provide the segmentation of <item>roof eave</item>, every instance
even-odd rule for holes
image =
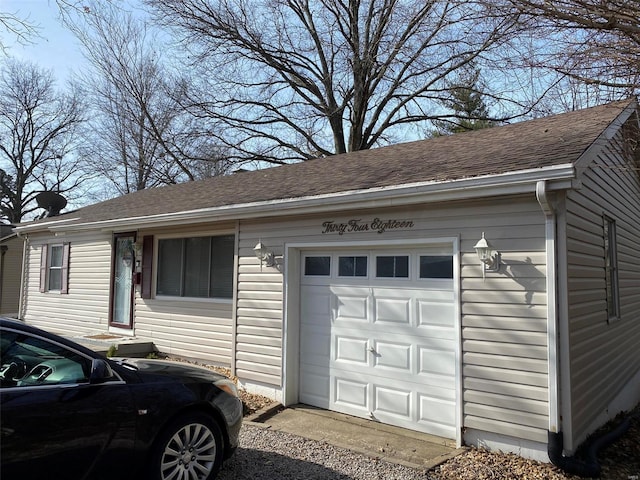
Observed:
[[[347,191],[329,194],[207,208],[147,216],[140,216],[93,222],[78,222],[78,217],[16,227],[17,233],[23,234],[41,231],[59,232],[95,230],[110,231],[138,229],[169,225],[173,226],[180,225],[281,216],[286,215],[320,213],[365,208],[377,208],[470,199],[485,197],[531,193],[535,192],[536,182],[543,180],[548,181],[548,190],[560,190],[572,188],[575,177],[575,169],[572,163],[550,167],[454,180],[423,182],[371,189]]]

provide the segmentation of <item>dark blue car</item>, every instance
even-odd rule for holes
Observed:
[[[158,480],[181,479],[214,479],[225,458],[232,455],[237,446],[243,410],[235,384],[227,378],[209,370],[180,363],[145,359],[108,359],[74,342],[14,320],[0,319],[0,436],[1,479],[6,480],[43,479],[149,479]]]

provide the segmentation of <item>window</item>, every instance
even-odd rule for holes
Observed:
[[[40,282],[40,292],[46,292],[51,291],[61,293],[68,293],[68,272],[70,245],[68,243],[53,245],[43,245],[41,249]]]
[[[310,276],[329,276],[330,272],[331,256],[306,256],[305,259],[305,275]]]
[[[616,245],[616,225],[614,220],[604,215],[604,233],[605,267],[606,290],[608,321],[617,319],[620,315],[619,296],[618,271]]]
[[[409,274],[409,257],[405,255],[400,256],[376,256],[376,276],[379,278],[408,278]]]
[[[91,368],[91,359],[41,338],[11,331],[2,332],[2,357],[0,361],[0,384],[3,388],[10,387],[25,387],[88,382]]]
[[[338,275],[341,277],[367,277],[367,256],[340,256],[339,259]]]
[[[421,279],[427,279],[431,278],[436,279],[453,279],[453,258],[450,256],[432,256],[434,255],[425,256],[421,255],[419,261],[419,275]]]
[[[160,295],[203,298],[231,298],[233,293],[234,243],[236,238],[232,235],[218,236],[163,239],[158,240],[158,272],[156,293]]]

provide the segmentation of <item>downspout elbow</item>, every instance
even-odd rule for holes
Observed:
[[[583,460],[573,457],[567,457],[563,455],[563,436],[562,432],[548,432],[548,455],[551,462],[567,473],[583,477],[598,478],[601,474],[601,466],[597,459],[597,455],[599,451],[609,446],[626,433],[631,428],[631,419],[627,416],[615,428],[591,441],[586,449],[585,459]]]

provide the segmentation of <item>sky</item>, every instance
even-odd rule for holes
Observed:
[[[12,14],[29,22],[39,27],[39,37],[32,38],[33,43],[29,45],[21,45],[16,42],[15,36],[10,36],[5,30],[0,27],[0,38],[7,49],[6,53],[12,57],[31,61],[44,68],[52,70],[58,82],[58,86],[62,87],[70,77],[73,71],[80,70],[85,63],[78,42],[72,34],[62,26],[58,18],[58,8],[54,0],[0,0],[0,12]]]

